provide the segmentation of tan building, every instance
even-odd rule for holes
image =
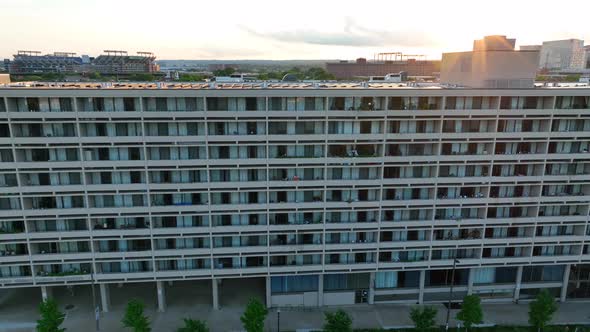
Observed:
[[[474,50],[469,52],[443,53],[441,68],[441,83],[445,84],[477,88],[527,88],[532,87],[535,79],[539,55],[539,51],[515,51],[515,39],[508,39],[504,36],[488,36],[483,39],[474,42]]]
[[[10,83],[10,75],[8,74],[0,74],[0,84],[5,84]]]

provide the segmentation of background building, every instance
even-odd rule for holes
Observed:
[[[521,45],[520,47],[519,45],[519,50],[524,51],[536,51],[540,52],[542,48],[542,45]]]
[[[146,73],[153,73],[159,71],[159,67],[155,62],[156,57],[150,52],[137,52],[137,55],[128,55],[127,51],[111,50],[104,50],[105,54],[100,55],[91,61],[91,65],[88,67],[89,71],[96,72],[103,74],[123,74]]]
[[[65,52],[56,52],[52,54],[43,55],[37,51],[18,51],[18,53],[14,55],[14,59],[9,63],[8,67],[11,74],[25,74],[48,73],[53,73],[76,72],[80,71],[82,63],[82,59],[73,53]]]
[[[541,69],[552,70],[577,70],[584,69],[585,67],[584,41],[577,39],[569,39],[567,40],[547,41],[543,43],[542,48],[540,53],[539,66]]]
[[[538,51],[515,50],[515,39],[508,39],[504,36],[487,36],[483,40],[475,40],[473,51],[467,52],[443,53],[441,69],[440,82],[446,84],[476,88],[532,88],[535,80],[539,55]]]
[[[377,58],[373,61],[368,61],[364,58],[360,58],[353,62],[346,61],[332,62],[326,63],[326,70],[339,79],[348,79],[361,77],[380,76],[384,76],[391,73],[397,73],[402,71],[407,72],[408,76],[437,76],[440,70],[440,60],[420,60],[412,58],[407,58],[404,54],[398,53],[388,53],[397,55],[391,58],[385,56]]]
[[[104,50],[105,54],[94,58],[85,55],[77,56],[73,53],[63,52],[56,52],[52,54],[42,55],[37,51],[18,51],[13,60],[5,59],[5,65],[11,74],[70,73],[84,73],[93,72],[103,74],[120,74],[153,73],[159,71],[159,67],[155,61],[156,57],[150,52],[138,52],[137,55],[128,55],[126,51],[118,51]]]

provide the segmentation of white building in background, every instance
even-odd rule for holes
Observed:
[[[363,303],[417,303],[446,301],[452,283],[456,300],[475,292],[486,300],[509,301],[531,298],[540,288],[547,288],[558,298],[590,298],[590,87],[463,88],[380,82],[307,83],[303,82],[202,83],[20,84],[0,86],[0,288],[39,287],[45,297],[53,286],[99,284],[104,311],[108,309],[109,285],[139,282],[156,284],[159,309],[164,311],[166,282],[210,280],[213,307],[218,308],[219,280],[240,279],[247,288],[250,282],[264,280],[267,306],[299,305],[312,306]]]
[[[566,39],[568,40],[547,41],[542,44],[540,56],[539,68],[551,70],[579,70],[585,68],[585,60],[584,41],[577,39]]]

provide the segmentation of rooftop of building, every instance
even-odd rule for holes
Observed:
[[[436,83],[420,83],[410,82],[398,83],[380,82],[352,81],[346,82],[342,81],[294,82],[278,82],[260,81],[227,83],[211,82],[99,82],[43,82],[34,81],[30,82],[14,82],[0,85],[0,89],[30,89],[83,90],[318,90],[361,89],[383,90],[396,89],[471,89],[466,87],[447,85]],[[534,89],[561,89],[565,88],[590,89],[590,83],[536,83]]]

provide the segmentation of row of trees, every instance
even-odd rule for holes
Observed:
[[[324,68],[318,67],[304,68],[294,67],[288,70],[270,71],[262,71],[258,73],[257,78],[261,80],[281,80],[285,75],[290,74],[295,76],[299,80],[332,80],[336,79],[334,75],[328,72]],[[215,76],[228,76],[232,74],[237,70],[232,67],[214,71],[213,74]],[[182,81],[182,74],[180,78]]]
[[[553,296],[545,289],[538,293],[534,301],[529,304],[529,323],[539,331],[543,329],[549,324],[552,319],[553,315],[557,309],[557,305]],[[460,311],[456,314],[456,319],[462,322],[467,331],[473,326],[483,322],[483,311],[481,307],[481,299],[476,295],[468,295],[464,297]],[[410,317],[418,331],[426,331],[434,327],[437,311],[434,307],[427,306],[423,307],[415,307],[411,309]]]
[[[557,309],[554,297],[546,290],[542,290],[529,305],[529,323],[540,332],[548,325]],[[55,300],[49,299],[41,303],[39,308],[41,317],[37,322],[37,332],[62,332],[66,330],[60,327],[64,320],[65,314],[61,313]],[[134,332],[151,332],[151,322],[144,312],[144,303],[134,299],[128,302],[123,319],[121,320],[122,326]],[[240,319],[246,332],[263,332],[265,321],[269,310],[257,299],[251,299]],[[463,300],[461,310],[456,314],[456,319],[462,322],[467,332],[473,325],[483,323],[483,312],[480,298],[476,295],[467,295]],[[336,312],[325,312],[325,322],[323,328],[323,332],[352,332],[352,319],[344,310],[337,310]],[[410,317],[418,331],[427,331],[433,328],[436,323],[437,308],[429,306],[411,308]],[[176,332],[209,332],[207,325],[204,321],[185,318],[182,327],[178,328]]]

